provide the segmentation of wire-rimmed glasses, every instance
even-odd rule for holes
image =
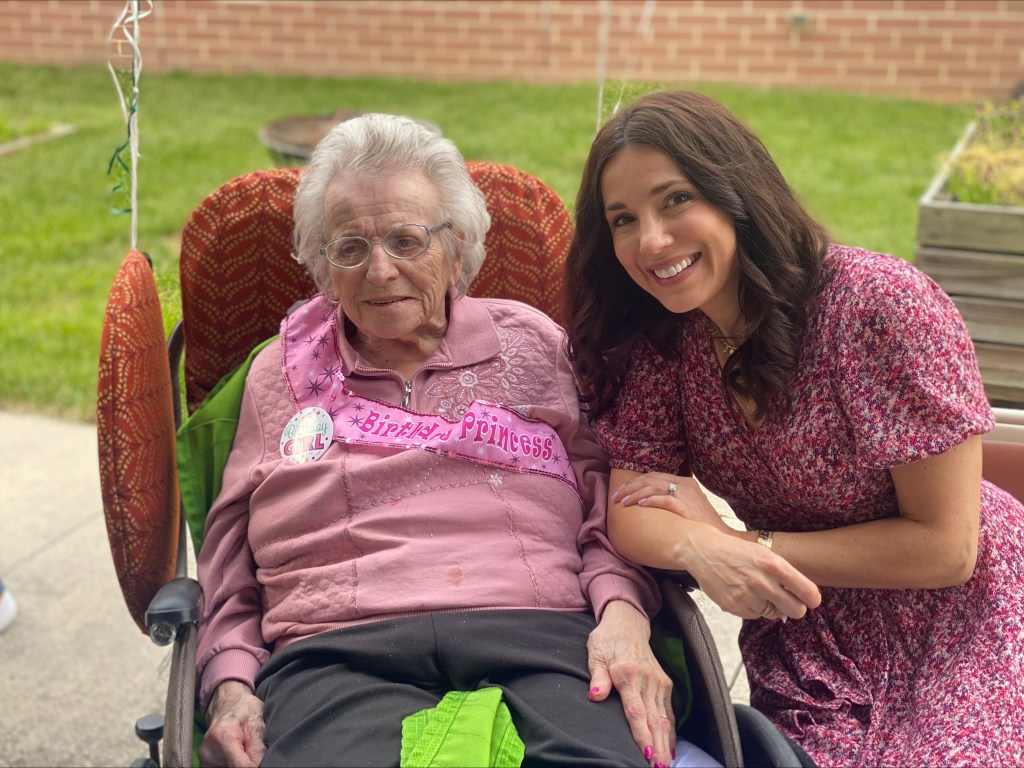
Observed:
[[[382,238],[369,239],[358,236],[346,236],[329,241],[320,247],[320,253],[334,266],[345,269],[353,269],[362,266],[369,258],[375,243],[382,244],[386,253],[393,258],[400,260],[412,260],[426,252],[430,245],[432,235],[442,229],[451,227],[450,222],[444,222],[434,227],[417,224],[406,224],[397,226],[391,230]]]

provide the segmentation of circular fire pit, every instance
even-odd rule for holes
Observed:
[[[261,128],[258,135],[260,140],[267,148],[277,166],[298,166],[307,164],[316,145],[335,125],[363,114],[359,111],[342,109],[330,114],[297,116],[280,119]],[[416,121],[439,134],[440,130],[436,125],[420,120]]]
[[[267,147],[276,165],[281,166],[292,166],[303,165],[307,163],[316,144],[337,124],[362,114],[361,112],[349,110],[340,110],[331,114],[297,116],[282,119],[269,124],[260,129],[259,134],[260,141]]]

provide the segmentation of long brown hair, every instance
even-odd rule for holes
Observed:
[[[664,358],[675,358],[680,319],[634,282],[617,260],[605,216],[601,184],[602,173],[610,159],[627,146],[649,146],[667,154],[707,201],[725,214],[735,225],[740,273],[739,304],[751,334],[723,368],[722,388],[753,399],[759,417],[789,407],[792,378],[829,240],[826,231],[805,211],[760,140],[720,103],[702,94],[684,91],[650,93],[611,118],[597,134],[588,157],[576,203],[575,234],[568,258],[567,309],[570,352],[584,396],[593,416],[610,407],[621,389],[630,354],[640,337],[645,335]]]

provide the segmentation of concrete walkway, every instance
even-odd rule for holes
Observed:
[[[0,413],[0,577],[18,602],[19,613],[11,627],[0,637],[0,766],[125,766],[148,753],[134,733],[134,721],[143,714],[162,711],[167,682],[167,651],[154,645],[133,623],[122,599],[109,548],[101,502],[95,427],[21,414]]]
[[[167,681],[168,651],[155,645],[135,627],[123,602],[110,553],[101,503],[95,425],[74,424],[20,413],[0,412],[0,577],[18,600],[19,616],[0,640],[0,768],[39,766],[129,766],[133,760],[146,755],[146,746],[134,736],[134,722],[142,715],[163,710]],[[716,639],[728,679],[734,681],[734,700],[747,701],[748,693],[735,639],[740,620],[724,614],[697,594]]]

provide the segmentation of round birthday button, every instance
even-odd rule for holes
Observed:
[[[329,448],[333,435],[333,421],[330,416],[324,409],[317,407],[309,407],[303,409],[293,416],[283,430],[280,442],[280,454],[283,459],[300,464],[318,460]]]

